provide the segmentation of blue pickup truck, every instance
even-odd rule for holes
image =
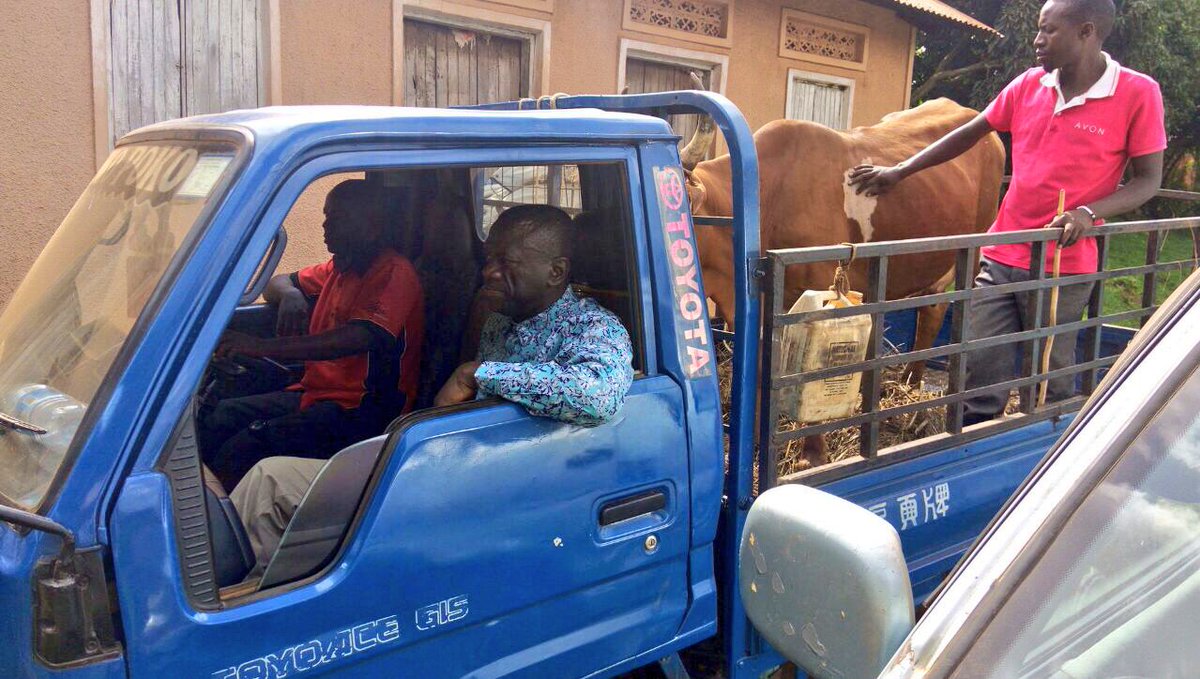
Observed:
[[[717,647],[724,677],[756,677],[785,661],[748,622],[737,583],[742,529],[760,486],[800,483],[849,500],[886,519],[901,537],[912,594],[919,600],[932,591],[1071,420],[1069,403],[964,430],[956,421],[934,442],[864,454],[800,478],[776,478],[757,412],[769,412],[780,376],[758,368],[779,313],[762,314],[760,294],[787,257],[841,256],[845,253],[760,253],[757,164],[751,133],[736,107],[716,94],[681,92],[652,95],[561,98],[468,110],[332,107],[275,108],[200,117],[148,126],[123,138],[41,255],[0,319],[0,529],[0,673],[5,676],[278,678],[303,675],[443,677],[603,677],[656,665],[672,677],[698,673],[694,649]],[[213,351],[226,329],[269,333],[273,309],[256,302],[287,246],[283,224],[306,190],[341,175],[364,177],[382,188],[395,220],[394,243],[411,258],[425,281],[428,328],[418,407],[379,435],[334,455],[310,489],[264,573],[254,577],[244,530],[223,489],[204,479],[195,438],[195,415],[211,385],[247,367],[212,364]],[[619,417],[594,429],[547,421],[497,399],[433,408],[431,389],[453,368],[481,258],[481,241],[497,209],[520,201],[561,205],[582,226],[576,288],[612,310],[631,332],[636,378]],[[699,112],[709,115],[724,134],[733,167],[734,214],[724,223],[691,221],[675,136],[661,117]],[[696,228],[732,228],[739,303],[732,333],[712,332],[698,281],[687,276]],[[716,342],[732,342],[732,392],[727,405],[719,393]],[[426,220],[423,205],[438,200],[466,201],[463,219]],[[839,370],[873,371],[902,360],[873,342],[867,365]],[[863,311],[882,321],[896,303],[869,297]],[[947,345],[953,392],[962,343]],[[970,255],[988,236],[949,243]],[[502,192],[505,176],[542,177]],[[879,426],[868,414],[850,423],[869,434]],[[1094,374],[1109,360],[1094,356],[1079,369]],[[1100,347],[1099,316],[1084,335]],[[1013,338],[1032,348],[1046,333]],[[948,302],[969,302],[961,285]]]

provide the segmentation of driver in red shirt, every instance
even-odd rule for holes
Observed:
[[[240,355],[306,362],[302,380],[286,390],[223,400],[198,423],[204,461],[226,488],[231,488],[260,458],[281,455],[326,459],[349,444],[381,433],[392,419],[411,408],[416,391],[423,326],[423,293],[413,264],[383,242],[384,217],[376,190],[364,180],[348,180],[337,185],[325,198],[324,239],[332,257],[323,263],[272,278],[263,296],[278,309],[277,337],[261,338],[229,331],[218,346],[217,357]]]

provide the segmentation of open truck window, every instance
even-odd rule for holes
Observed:
[[[100,393],[102,382],[113,366],[173,260],[197,230],[206,207],[219,201],[223,180],[234,170],[237,148],[228,143],[170,142],[126,144],[114,150],[37,260],[0,319],[0,411],[32,426],[34,430],[0,429],[0,501],[30,509],[39,508],[56,476],[69,466],[68,452],[87,410]]]
[[[248,537],[254,518],[241,516],[229,496],[236,487],[224,487],[206,471],[205,507],[211,565],[213,581],[225,601],[310,580],[332,564],[361,513],[378,498],[403,492],[392,476],[400,466],[422,464],[421,453],[406,458],[397,449],[422,443],[410,423],[437,421],[443,412],[432,408],[434,396],[460,362],[472,359],[481,320],[473,301],[482,284],[483,244],[488,228],[502,210],[524,204],[557,204],[573,217],[578,240],[572,268],[572,288],[579,296],[590,297],[619,317],[633,340],[635,370],[644,375],[644,345],[627,171],[621,162],[558,165],[421,168],[341,172],[316,179],[300,194],[284,221],[290,242],[276,276],[329,258],[322,246],[322,206],[328,191],[345,179],[364,179],[371,184],[384,216],[384,244],[412,262],[423,292],[424,333],[419,348],[420,356],[417,395],[411,405],[390,413],[391,427],[352,443],[314,466],[309,488],[284,509],[286,530],[270,556],[253,554]],[[179,431],[187,431],[222,399],[287,387],[300,381],[305,369],[303,362],[237,358],[214,361],[196,391],[194,410],[186,414]],[[237,309],[227,329],[267,337],[275,333],[274,307],[261,301]],[[164,453],[160,467],[170,475],[179,472],[180,441],[189,440],[185,435]],[[479,178],[502,178],[512,183],[523,177],[534,184],[499,193]],[[509,405],[495,398],[446,409],[450,413]],[[177,525],[183,530],[187,499],[177,503]],[[546,190],[545,179],[561,181],[556,192]],[[184,559],[179,566],[184,570],[197,565]],[[520,410],[521,419],[534,419]],[[456,483],[451,474],[444,483]]]

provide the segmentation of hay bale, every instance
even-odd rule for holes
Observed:
[[[880,447],[885,448],[945,431],[945,406],[917,411],[885,420],[880,427]],[[901,381],[904,366],[896,366],[884,370],[880,408],[889,408],[921,402],[941,397],[945,392],[944,374],[928,370],[925,385],[919,386],[906,384]],[[837,461],[856,456],[860,453],[860,433],[857,427],[835,430],[822,436],[830,461]],[[717,348],[717,370],[725,425],[729,423],[732,375],[732,351],[728,343],[720,342]],[[778,473],[782,476],[806,470],[809,465],[803,454],[804,440],[790,441],[778,455]],[[801,424],[785,416],[781,416],[778,430],[786,431],[798,429]],[[728,466],[728,440],[725,446],[726,469]]]

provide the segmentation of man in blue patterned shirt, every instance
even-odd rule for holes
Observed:
[[[628,333],[615,316],[592,300],[578,298],[569,288],[573,222],[564,211],[550,206],[528,205],[508,209],[494,222],[485,245],[484,287],[481,293],[486,307],[496,310],[485,319],[475,360],[460,365],[434,399],[438,407],[495,395],[523,406],[532,414],[584,426],[595,426],[612,418],[620,409],[632,382],[632,349]],[[251,575],[260,575],[279,543],[291,517],[326,461],[283,456],[261,459],[229,494],[245,527],[258,563]]]
[[[573,224],[568,214],[550,205],[523,205],[504,211],[492,226],[485,246],[484,291],[499,309],[484,322],[476,361],[461,364],[436,397],[435,405],[447,405],[487,396],[498,396],[524,406],[531,414],[587,426],[600,424],[616,415],[632,382],[632,349],[627,331],[613,314],[590,299],[579,299],[569,288]]]

